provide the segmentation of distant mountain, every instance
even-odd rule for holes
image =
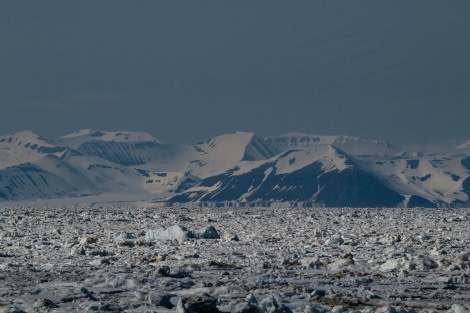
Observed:
[[[29,131],[24,131],[9,135],[0,136],[0,170],[12,166],[24,163],[37,161],[49,155],[61,156],[66,150],[66,148],[57,146],[50,141],[39,136]]]
[[[197,185],[172,198],[173,201],[183,202],[202,201],[237,201],[241,202],[286,201],[301,202],[308,205],[321,204],[328,206],[353,206],[357,207],[384,206],[394,207],[400,204],[404,199],[400,194],[386,186],[378,177],[366,172],[354,164],[354,160],[343,152],[331,146],[325,146],[308,151],[302,150],[289,150],[271,159],[256,163],[250,162],[241,163],[238,167],[222,174],[204,179]]]
[[[238,132],[218,136],[193,144],[177,144],[165,143],[144,132],[109,132],[85,129],[50,141],[28,131],[0,136],[0,200],[16,200],[79,197],[93,195],[113,198],[131,196],[136,199],[185,203],[192,202],[216,204],[243,203],[247,204],[289,202],[293,205],[339,207],[425,207],[470,206],[470,143],[463,141],[447,142],[441,153],[438,149],[409,150],[392,146],[384,141],[348,136],[321,136],[297,133],[261,138],[252,133]]]
[[[74,148],[78,148],[78,146],[86,142],[94,141],[115,142],[125,143],[128,142],[150,142],[161,143],[161,141],[155,138],[149,134],[144,132],[108,132],[100,131],[89,129],[83,129],[67,135],[60,138],[59,140],[67,144],[67,146]]]
[[[334,146],[352,154],[369,154],[376,155],[380,154],[387,155],[399,152],[395,147],[383,141],[350,136],[322,136],[299,133],[289,133],[284,135],[268,137],[264,138],[265,142],[273,146],[282,151],[293,149],[309,149],[320,146]]]
[[[188,170],[193,174],[199,177],[204,178],[223,173],[237,166],[240,162],[265,160],[278,154],[280,151],[266,143],[252,133],[244,132],[235,132],[235,133],[223,135],[208,139],[202,142],[196,143],[191,145],[197,152],[190,161],[191,164]]]

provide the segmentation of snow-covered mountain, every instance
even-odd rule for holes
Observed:
[[[66,145],[72,148],[76,149],[82,144],[86,142],[94,141],[117,142],[150,142],[161,143],[161,141],[155,138],[149,134],[144,132],[119,132],[99,131],[91,129],[83,129],[64,136],[59,139],[62,142],[66,143]]]
[[[61,156],[65,152],[66,148],[55,145],[50,141],[43,138],[29,131],[24,131],[9,135],[0,136],[0,169],[4,169],[10,166],[18,165],[24,163],[37,161],[49,155]]]
[[[267,160],[255,162],[243,162],[237,167],[220,175],[212,176],[202,180],[199,184],[176,196],[171,200],[180,202],[203,201],[214,201],[218,202],[230,200],[245,202],[288,201],[301,202],[305,205],[322,204],[328,206],[344,206],[367,207],[380,205],[395,207],[403,201],[404,197],[388,187],[377,177],[355,166],[353,159],[342,151],[331,146],[324,146],[309,150],[289,150]]]
[[[150,200],[157,200],[180,203],[190,202],[231,203],[235,202],[256,203],[289,202],[305,206],[396,207],[415,207],[470,206],[470,143],[463,141],[447,142],[444,152],[436,153],[437,149],[410,150],[394,147],[384,141],[347,136],[321,136],[297,133],[261,138],[252,133],[238,132],[218,136],[193,144],[177,144],[165,143],[144,132],[109,132],[86,129],[50,141],[28,131],[0,136],[0,200],[77,197],[95,195]]]
[[[278,136],[265,137],[264,141],[282,151],[293,149],[309,149],[320,146],[335,146],[351,154],[358,155],[390,155],[398,152],[399,150],[386,142],[378,140],[349,136],[321,136],[294,132]]]

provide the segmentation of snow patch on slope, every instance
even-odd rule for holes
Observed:
[[[256,186],[251,185],[246,193],[244,194],[240,197],[240,201],[247,201],[248,197],[258,190],[258,189],[262,187],[264,182],[265,182],[274,170],[271,166],[264,171],[264,176],[261,182]]]

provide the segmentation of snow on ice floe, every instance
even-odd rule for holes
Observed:
[[[372,313],[377,312],[469,312],[470,290],[470,251],[468,247],[470,213],[464,209],[441,210],[373,209],[283,209],[261,208],[201,209],[138,207],[105,207],[93,208],[79,207],[20,207],[0,209],[0,312],[191,312],[352,312]]]

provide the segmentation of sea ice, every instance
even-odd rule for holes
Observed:
[[[437,210],[387,209],[301,209],[233,208],[229,211],[216,208],[99,207],[94,209],[78,207],[40,209],[20,207],[0,209],[0,275],[0,312],[85,312],[92,311],[174,313],[180,301],[179,311],[198,307],[204,311],[239,313],[291,312],[300,313],[414,313],[469,313],[470,255],[468,247],[470,215],[466,209]]]

